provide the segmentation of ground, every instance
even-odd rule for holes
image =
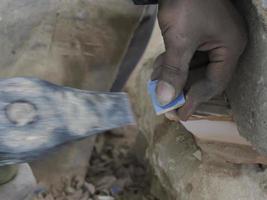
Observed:
[[[132,200],[158,200],[150,193],[151,175],[148,166],[145,161],[140,159],[140,156],[135,154],[139,151],[135,151],[136,145],[137,130],[133,127],[129,127],[126,129],[119,129],[115,131],[103,134],[97,138],[93,151],[87,176],[85,181],[80,177],[73,177],[71,180],[67,179],[62,180],[62,188],[57,190],[53,189],[47,190],[39,184],[38,191],[37,189],[35,200],[114,200],[125,200],[123,199]]]

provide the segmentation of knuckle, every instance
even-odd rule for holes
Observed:
[[[164,72],[170,74],[170,75],[187,76],[188,72],[186,69],[175,66],[173,66],[165,64],[166,65],[161,65],[162,68]]]
[[[184,85],[186,81],[188,72],[179,68],[175,67],[167,66],[163,66],[161,72],[161,78],[165,80],[169,80],[175,87],[180,87],[184,86]]]

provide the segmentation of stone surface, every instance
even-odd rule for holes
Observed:
[[[146,84],[149,79],[152,68],[152,64],[158,54],[164,51],[161,35],[158,27],[156,27],[149,45],[135,72],[128,83],[126,89],[130,94],[138,120],[140,131],[145,137],[147,142],[146,156],[153,169],[156,176],[162,185],[167,195],[160,199],[181,200],[250,200],[252,199],[263,200],[267,198],[266,188],[264,186],[267,181],[267,171],[255,165],[230,163],[228,159],[222,159],[222,156],[218,156],[219,150],[217,148],[217,155],[210,155],[205,152],[200,153],[194,139],[191,134],[182,127],[182,125],[176,122],[171,122],[161,116],[157,117],[152,108],[146,89]],[[237,149],[235,157],[238,157],[238,151],[240,147],[235,145],[231,151]],[[248,163],[253,156],[253,152],[248,158],[244,155]]]
[[[267,50],[267,34],[266,30],[267,20],[267,11],[265,7],[267,1],[253,0],[251,1],[235,1],[236,5],[247,21],[249,33],[249,42],[245,52],[240,61],[240,63],[235,74],[232,82],[229,86],[229,95],[234,113],[234,116],[239,128],[240,134],[248,139],[258,150],[267,155],[267,136],[266,132],[267,128],[267,90],[266,86],[267,82],[267,56],[266,58]]]
[[[216,141],[212,141],[212,140],[208,141],[197,139],[196,140],[197,144],[201,149],[204,153],[215,160],[219,160],[232,163],[241,164],[260,164],[267,165],[267,160],[266,156],[261,155],[254,149],[249,145],[239,144],[220,142]]]
[[[31,76],[46,80],[56,84],[74,87],[82,89],[105,91],[109,90],[117,73],[118,64],[121,60],[126,47],[137,24],[143,8],[134,6],[130,0],[110,0],[108,3],[104,0],[93,1],[81,0],[3,0],[0,4],[0,67],[1,71],[0,76],[2,78],[18,76]],[[94,138],[84,140],[61,147],[57,153],[53,153],[31,164],[34,172],[38,180],[48,184],[55,184],[60,182],[61,176],[67,175],[72,176],[76,174],[83,176],[85,175],[92,147],[94,143]]]
[[[17,176],[11,181],[5,184],[1,185],[0,186],[0,199],[7,200],[31,200],[36,186],[36,181],[31,169],[29,165],[27,164],[21,164],[23,165],[19,165],[18,170]]]

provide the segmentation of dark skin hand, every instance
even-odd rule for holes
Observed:
[[[166,52],[159,56],[156,61],[154,70],[152,74],[152,80],[159,80],[157,88],[158,100],[162,105],[166,105],[178,95],[182,92],[187,80],[189,68],[189,64],[196,51],[204,51],[208,52],[209,61],[204,78],[191,86],[186,96],[186,104],[177,111],[172,111],[166,114],[169,119],[176,120],[176,119],[187,120],[193,113],[200,104],[223,92],[230,80],[234,71],[240,56],[243,52],[246,46],[247,38],[245,25],[243,20],[229,0],[162,0],[159,4],[158,20],[162,33],[165,45]]]

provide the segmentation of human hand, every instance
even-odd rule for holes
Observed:
[[[156,60],[151,78],[153,80],[159,80],[156,91],[161,105],[165,105],[171,101],[182,92],[188,77],[189,65],[196,51],[203,51],[208,52],[209,60],[204,78],[198,81],[191,86],[186,96],[186,104],[177,111],[171,111],[166,113],[166,117],[172,120],[187,120],[201,103],[205,102],[223,91],[231,79],[240,56],[243,52],[245,48],[247,40],[246,29],[242,18],[229,0],[207,0],[203,1],[189,0],[160,0],[159,7],[158,19],[165,45],[166,52],[160,55]]]

